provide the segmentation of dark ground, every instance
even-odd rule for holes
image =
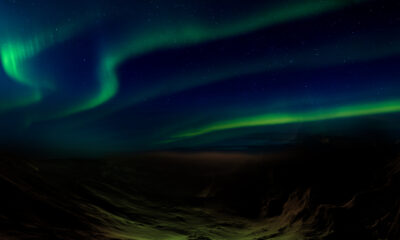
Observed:
[[[299,138],[296,144],[273,150],[255,151],[250,153],[226,152],[195,153],[169,152],[146,153],[129,156],[110,157],[103,159],[45,160],[5,153],[0,163],[0,185],[1,189],[0,216],[0,239],[187,239],[191,240],[226,239],[400,239],[400,167],[399,142],[380,133],[366,133],[350,137],[311,136]]]

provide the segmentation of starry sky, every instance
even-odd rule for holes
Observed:
[[[104,0],[59,1],[41,0],[1,0],[0,8],[0,143],[3,148],[11,147],[37,149],[54,154],[93,155],[169,149],[244,149],[291,143],[301,132],[347,134],[367,118],[378,122],[395,134],[399,133],[400,91],[400,16],[400,5],[397,1],[341,0],[280,0],[262,1],[146,0],[142,1]]]

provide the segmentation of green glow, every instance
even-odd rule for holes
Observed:
[[[71,25],[60,28],[54,28],[55,30],[42,34],[39,34],[30,39],[24,41],[20,41],[16,40],[10,41],[2,45],[1,50],[1,59],[3,67],[5,71],[11,78],[20,83],[25,85],[32,86],[39,86],[39,83],[30,76],[26,76],[25,70],[23,66],[24,62],[26,61],[48,48],[71,37],[76,30],[76,26]]]
[[[76,105],[72,106],[46,117],[40,117],[36,120],[59,118],[92,109],[108,101],[118,93],[118,81],[116,69],[120,64],[129,58],[135,57],[158,49],[184,46],[246,33],[278,24],[334,10],[352,3],[337,0],[317,1],[306,0],[304,1],[292,1],[285,5],[267,6],[257,12],[238,19],[225,19],[220,24],[208,23],[204,19],[190,20],[184,22],[180,21],[171,25],[162,22],[161,26],[145,28],[143,31],[134,29],[130,37],[113,43],[103,51],[98,68],[99,89],[89,97]],[[61,32],[52,31],[36,36],[28,41],[11,41],[1,47],[1,60],[6,73],[16,81],[26,85],[41,88],[43,81],[39,82],[27,75],[23,66],[24,62],[44,50],[71,37],[77,32],[78,26],[74,24],[60,28]],[[132,96],[132,101],[128,101],[126,105],[130,105],[141,101],[146,98],[157,96],[165,91],[156,86],[151,91]],[[217,72],[204,83],[233,76],[241,71],[237,70],[233,72]],[[202,84],[197,81],[185,81],[182,85],[177,85],[168,91],[178,91]],[[265,69],[263,62],[256,67],[242,68],[244,73]]]
[[[113,52],[109,58],[110,62],[115,66],[129,57],[134,57],[141,54],[161,48],[165,48],[192,44],[204,41],[208,41],[235,35],[243,34],[278,24],[304,17],[320,14],[327,11],[336,9],[345,5],[345,1],[330,0],[325,1],[307,1],[291,3],[290,5],[285,5],[271,8],[270,6],[253,15],[246,18],[219,25],[214,26],[195,22],[181,25],[177,24],[173,26],[163,26],[157,31],[152,31],[149,33],[144,33],[141,37],[137,37],[137,34],[133,34],[133,37],[122,46],[118,48],[119,51]]]
[[[246,18],[221,24],[216,26],[204,24],[195,21],[171,26],[162,26],[158,30],[150,29],[150,31],[141,33],[134,32],[128,40],[117,44],[115,48],[105,51],[100,70],[101,81],[106,85],[111,86],[104,93],[93,101],[96,102],[103,102],[111,97],[116,93],[118,80],[115,72],[117,67],[128,58],[136,57],[145,53],[164,48],[170,48],[195,44],[200,42],[209,41],[236,35],[245,34],[249,32],[264,28],[296,19],[319,14],[342,7],[348,4],[343,1],[330,0],[326,1],[307,1],[291,3],[287,5],[266,8],[255,14]],[[88,108],[93,104],[85,104],[72,111],[77,112]],[[139,102],[141,99],[134,95],[133,103]],[[157,88],[152,93],[158,93]],[[185,87],[180,87],[180,90],[185,89]],[[187,86],[194,85],[189,83]],[[213,78],[218,80],[218,77]]]
[[[43,96],[41,89],[42,88],[54,89],[54,84],[49,82],[39,81],[33,78],[26,71],[25,67],[23,66],[25,62],[47,48],[50,47],[58,42],[62,41],[71,35],[72,29],[64,28],[68,31],[62,31],[55,33],[53,32],[41,35],[38,35],[33,38],[26,41],[11,41],[2,45],[0,50],[1,62],[5,72],[9,77],[18,83],[26,86],[31,87],[31,93],[29,96],[19,99],[13,100],[15,101],[10,100],[4,106],[0,106],[0,111],[4,111],[33,104],[42,100]]]
[[[80,25],[73,23],[59,24],[49,31],[34,35],[32,38],[23,40],[16,38],[9,38],[11,39],[2,43],[0,50],[0,56],[2,67],[7,75],[16,82],[32,88],[33,90],[32,97],[16,100],[15,104],[9,104],[8,108],[26,106],[38,102],[43,98],[43,94],[40,90],[44,88],[54,90],[55,90],[55,83],[47,80],[49,79],[35,79],[33,75],[28,73],[26,67],[29,60],[45,50],[54,46],[71,38],[83,30],[93,22],[93,17],[86,16],[80,20]]]
[[[400,100],[392,100],[390,101],[385,101],[372,103],[356,104],[327,109],[293,113],[271,113],[224,121],[213,123],[197,129],[184,132],[173,136],[172,141],[178,140],[182,138],[194,137],[213,132],[218,131],[240,128],[249,127],[266,126],[284,124],[319,121],[342,118],[355,117],[360,116],[389,113],[400,112]]]
[[[7,101],[0,101],[0,113],[3,113],[9,110],[16,108],[25,106],[38,102],[42,99],[42,95],[39,89],[35,88],[29,92],[29,94],[22,98],[12,99],[7,99]]]
[[[104,64],[100,66],[99,80],[100,82],[100,89],[96,96],[90,99],[75,109],[71,109],[71,113],[78,112],[93,108],[109,100],[110,99],[117,93],[118,89],[118,81],[115,72],[109,70],[112,68],[110,63],[106,61],[101,63]]]
[[[135,30],[130,37],[121,41],[116,41],[115,48],[111,47],[103,52],[98,69],[98,74],[100,85],[99,91],[91,98],[79,104],[68,109],[64,109],[61,113],[42,119],[57,118],[64,117],[73,114],[92,109],[106,102],[117,94],[119,85],[116,69],[120,64],[130,58],[136,57],[149,52],[164,48],[170,48],[195,44],[201,42],[210,41],[230,36],[243,34],[263,28],[304,17],[318,14],[347,5],[342,1],[330,0],[328,1],[307,1],[292,3],[288,5],[267,8],[253,15],[245,17],[235,21],[229,21],[217,26],[209,25],[195,21],[190,21],[169,26],[161,26],[155,30],[153,26],[143,32]],[[247,67],[239,66],[237,71],[222,71],[209,76],[208,81],[204,81],[200,83],[197,81],[185,81],[181,84],[169,89],[171,92],[183,90],[197,85],[233,76],[239,73],[247,73],[258,71],[265,68],[265,63],[258,63],[257,66]],[[145,99],[166,93],[160,86],[156,86],[151,89],[134,96],[125,105],[118,107],[122,108],[137,103]],[[114,110],[118,109],[114,106]]]
[[[110,71],[110,63],[105,60],[99,68],[99,90],[92,97],[87,100],[80,103],[79,105],[68,108],[57,114],[53,114],[52,116],[45,118],[41,118],[40,120],[46,119],[50,119],[59,118],[63,117],[94,108],[106,102],[112,98],[117,92],[119,86],[116,74],[114,71]]]

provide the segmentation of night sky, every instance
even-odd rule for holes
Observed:
[[[391,121],[398,118],[392,114],[400,111],[399,55],[400,51],[399,4],[394,1],[346,1],[342,0],[312,1],[145,1],[65,1],[9,1],[0,2],[0,33],[1,55],[0,86],[0,141],[5,145],[37,149],[54,154],[93,155],[148,150],[171,149],[224,148],[235,149],[288,143],[301,127],[305,131],[349,131],[337,126],[365,117]],[[389,128],[399,129],[393,123]]]
[[[284,240],[400,239],[400,0],[67,0],[0,0],[0,240],[60,239],[67,240]]]

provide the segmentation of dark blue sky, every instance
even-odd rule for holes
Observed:
[[[0,82],[0,142],[5,146],[30,147],[60,154],[96,154],[179,148],[185,149],[226,147],[236,149],[289,143],[301,131],[348,133],[353,126],[366,119],[375,119],[395,133],[399,127],[395,124],[400,107],[399,59],[400,47],[399,15],[400,4],[395,1],[343,1],[339,0],[317,1],[302,0],[272,1],[146,1],[79,1],[34,1],[4,1],[0,3],[0,33],[1,55]]]

